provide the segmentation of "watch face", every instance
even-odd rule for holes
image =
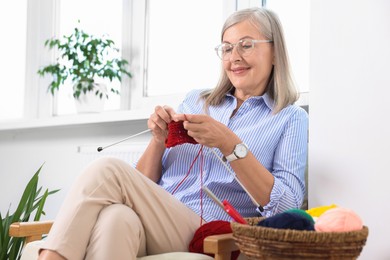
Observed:
[[[238,158],[244,158],[247,154],[248,150],[246,146],[243,144],[238,144],[236,147],[234,152]]]

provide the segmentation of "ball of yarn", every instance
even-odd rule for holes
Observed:
[[[312,216],[308,214],[305,210],[294,208],[295,209],[290,209],[285,211],[285,212],[294,213],[306,218],[314,225],[314,220]]]
[[[229,222],[228,221],[216,220],[217,221],[212,221],[204,224],[199,228],[195,232],[194,236],[189,245],[189,252],[205,254],[203,248],[203,242],[205,237],[212,235],[216,235],[223,234],[232,233],[232,230]],[[232,260],[236,260],[241,252],[238,250],[232,252],[231,257]],[[210,254],[206,254],[209,255],[213,257],[214,256]]]
[[[322,215],[325,212],[330,209],[338,207],[337,206],[336,204],[333,204],[329,205],[322,206],[311,208],[305,211],[313,217],[318,217]]]
[[[271,217],[265,218],[256,225],[260,226],[273,228],[282,229],[304,230],[313,231],[314,229],[314,222],[312,218],[308,218],[305,214],[304,216],[301,212],[282,212]]]
[[[363,224],[362,220],[353,210],[339,207],[340,208],[334,208],[327,211],[320,216],[317,220],[315,224],[315,230],[325,232],[343,232],[359,230],[363,229]]]

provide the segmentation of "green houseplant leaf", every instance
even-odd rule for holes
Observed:
[[[4,218],[0,212],[0,260],[9,260],[20,259],[20,255],[25,238],[9,237],[9,228],[12,223],[17,222],[28,222],[34,214],[34,221],[38,221],[44,213],[44,205],[48,196],[59,191],[57,190],[49,191],[47,188],[41,196],[42,187],[38,188],[39,174],[43,166],[42,164],[41,166],[32,177],[26,186],[18,205],[14,213],[11,213],[9,208]]]
[[[45,46],[51,49],[56,49],[59,53],[56,64],[51,64],[39,69],[37,73],[41,76],[48,74],[52,76],[52,80],[48,87],[48,89],[53,95],[65,82],[69,77],[73,84],[73,94],[74,98],[79,99],[80,95],[92,91],[101,98],[105,97],[108,98],[108,93],[103,93],[101,89],[97,87],[98,79],[107,79],[111,82],[115,80],[121,81],[124,74],[131,78],[132,74],[126,69],[129,64],[127,60],[116,57],[119,51],[115,46],[114,41],[104,36],[99,38],[89,34],[76,27],[70,35],[64,35],[61,39],[53,38],[45,41]],[[120,93],[118,89],[111,87],[109,91],[116,94]]]

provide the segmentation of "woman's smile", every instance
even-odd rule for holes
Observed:
[[[232,74],[239,75],[246,73],[250,68],[251,67],[235,67],[237,68],[232,68],[231,71],[232,72],[234,73]]]

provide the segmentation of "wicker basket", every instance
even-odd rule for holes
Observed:
[[[249,225],[240,224],[236,222],[231,222],[234,238],[241,252],[245,254],[248,259],[356,259],[360,254],[368,236],[368,229],[365,225],[362,230],[347,232],[327,232],[303,231],[284,229],[279,229],[257,226],[261,218],[247,218]]]

